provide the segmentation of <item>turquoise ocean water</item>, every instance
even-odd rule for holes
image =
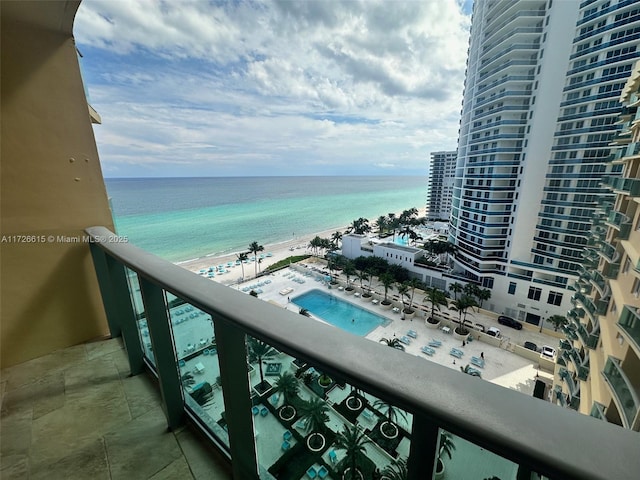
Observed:
[[[106,184],[118,233],[128,236],[130,242],[170,261],[179,262],[209,256],[221,255],[244,250],[255,240],[262,245],[284,242],[297,237],[347,225],[360,216],[367,218],[373,223],[379,216],[413,207],[421,208],[425,206],[427,177],[377,177],[255,177],[120,179],[107,179]]]

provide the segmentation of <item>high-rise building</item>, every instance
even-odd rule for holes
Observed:
[[[576,291],[572,298],[573,308],[569,313],[570,322],[564,329],[568,339],[562,341],[555,386],[555,402],[565,404],[587,414],[640,432],[640,229],[640,207],[640,114],[637,107],[640,103],[640,62],[638,62],[621,95],[623,110],[618,123],[622,125],[612,143],[619,146],[612,163],[622,166],[622,174],[606,177],[602,182],[615,193],[615,198],[603,197],[593,217],[593,225],[575,287]]]
[[[426,216],[428,221],[444,220],[448,220],[451,212],[456,162],[456,151],[440,151],[431,153],[431,158],[427,199],[427,211]]]
[[[571,306],[570,300],[598,199],[609,192],[600,183],[601,176],[620,167],[611,163],[611,142],[620,108],[618,97],[634,61],[640,54],[636,49],[640,32],[640,8],[635,1],[582,1],[525,0],[517,2],[498,0],[474,3],[468,63],[458,149],[458,158],[450,231],[451,239],[458,247],[456,271],[492,291],[491,307],[531,324],[539,324],[553,314],[564,314]]]

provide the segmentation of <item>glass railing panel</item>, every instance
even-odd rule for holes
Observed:
[[[504,479],[520,478],[518,474],[519,466],[515,463],[448,432],[440,429],[438,462],[433,479],[445,478],[450,479],[468,479],[472,478],[485,479],[497,478]]]
[[[625,305],[624,310],[619,320],[618,325],[627,335],[635,345],[636,349],[640,350],[640,315],[637,308],[631,306]]]
[[[629,428],[637,412],[640,405],[637,395],[623,371],[618,360],[612,357],[609,357],[602,373],[614,394],[617,399],[617,405],[622,408],[622,412],[625,424],[625,427]]]
[[[341,478],[342,474],[351,464],[351,458],[345,447],[351,440],[360,443],[363,449],[356,462],[356,469],[366,478],[375,478],[375,470],[400,468],[409,455],[412,419],[411,415],[377,398],[284,353],[279,352],[266,344],[249,337],[247,341],[249,363],[252,368],[251,379],[252,410],[254,421],[254,434],[259,465],[262,471],[266,471],[275,478]]]
[[[168,313],[179,370],[185,404],[202,422],[211,434],[218,438],[222,443],[228,446],[228,437],[224,415],[225,408],[220,379],[220,367],[218,359],[213,322],[210,315],[168,292],[165,292]]]
[[[140,283],[136,272],[127,268],[125,268],[130,295],[136,321],[136,326],[139,333],[141,343],[144,355],[147,358],[151,365],[155,366],[155,359],[152,346],[151,339],[147,322],[145,309],[141,293]]]

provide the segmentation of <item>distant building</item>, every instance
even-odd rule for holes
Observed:
[[[566,315],[591,226],[591,217],[603,196],[613,196],[601,183],[603,175],[619,172],[622,165],[614,164],[610,143],[615,136],[620,110],[619,95],[636,59],[640,58],[638,39],[640,12],[637,1],[606,1],[497,0],[474,2],[468,61],[459,136],[456,175],[450,224],[450,241],[457,246],[455,272],[490,289],[498,311],[537,326],[554,313]]]
[[[427,196],[426,215],[428,221],[444,220],[448,221],[451,211],[456,163],[456,151],[440,151],[431,153],[431,158]]]
[[[399,265],[407,269],[411,278],[417,278],[428,286],[439,288],[446,291],[449,284],[460,279],[448,278],[446,272],[433,269],[426,265],[425,250],[415,247],[397,244],[387,241],[383,241],[376,239],[370,239],[365,235],[349,234],[342,237],[342,255],[351,260],[361,256],[368,257],[374,256],[385,259],[391,264]]]
[[[606,177],[602,182],[615,193],[615,198],[604,197],[593,217],[593,225],[571,301],[574,307],[569,313],[569,323],[564,330],[568,339],[562,342],[556,371],[554,400],[561,405],[567,405],[583,413],[640,432],[640,229],[640,112],[640,62],[638,62],[622,91],[621,100],[624,106],[617,123],[622,126],[612,144],[621,146],[611,161],[623,167],[623,174]]]

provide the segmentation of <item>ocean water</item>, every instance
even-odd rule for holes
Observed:
[[[309,234],[348,225],[356,218],[365,217],[372,223],[381,215],[414,207],[424,208],[426,200],[427,177],[354,177],[260,177],[117,179],[105,179],[118,234],[127,236],[130,242],[169,261],[178,262],[246,250],[251,242],[256,241],[262,245],[284,242]]]

